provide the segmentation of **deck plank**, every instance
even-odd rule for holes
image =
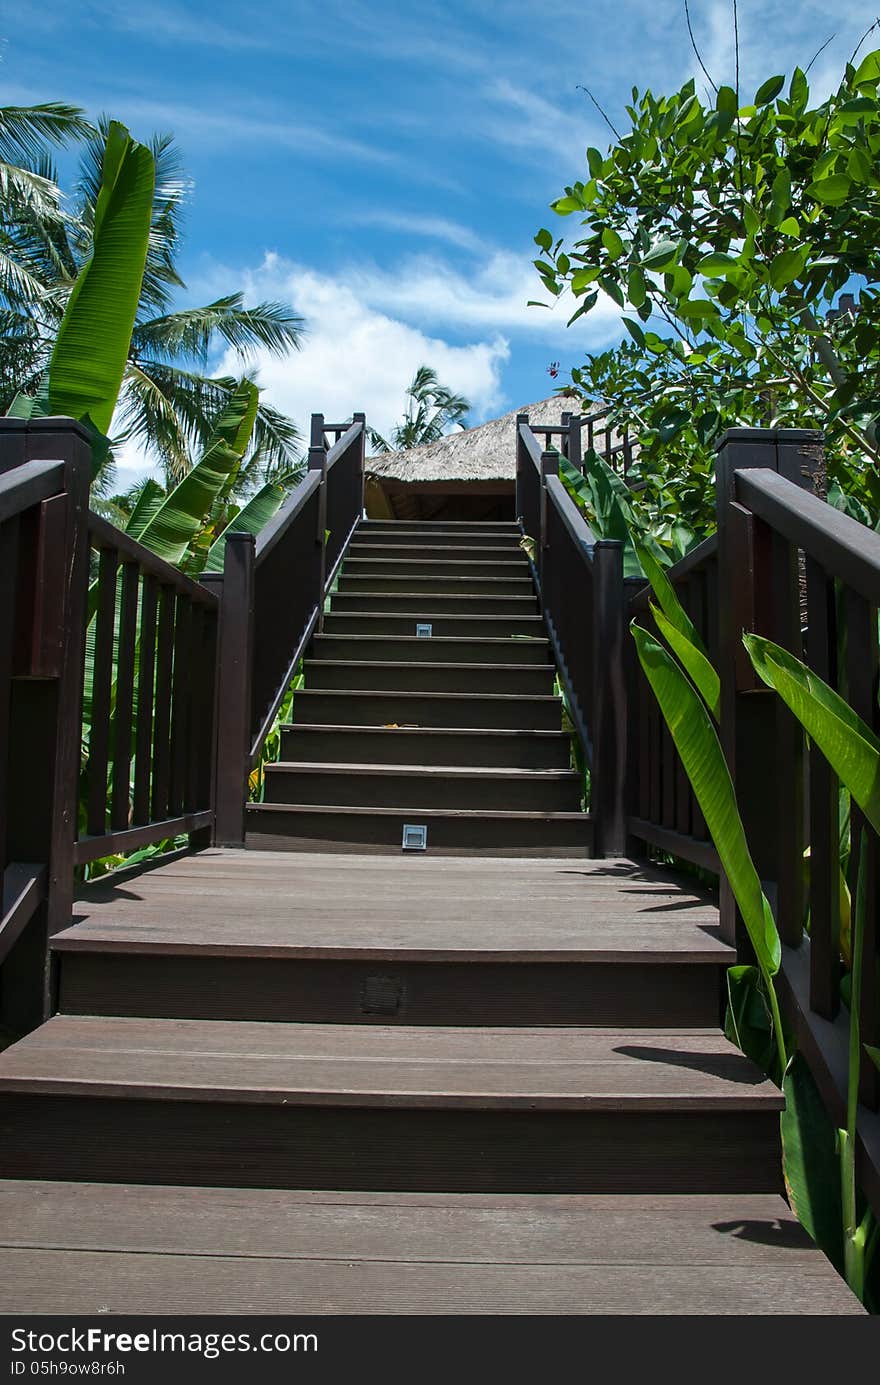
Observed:
[[[0,1289],[0,1313],[176,1313],[223,1312],[374,1313],[714,1313],[860,1314],[862,1309],[794,1220],[781,1198],[767,1195],[650,1197],[332,1193],[23,1182],[0,1183],[0,1244],[4,1249]]]

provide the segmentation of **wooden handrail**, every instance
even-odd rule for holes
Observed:
[[[0,475],[0,524],[60,492],[64,483],[64,463],[60,461],[49,461],[35,460],[23,464]]]
[[[551,475],[546,478],[546,491],[581,557],[591,568],[593,563],[593,552],[596,542],[596,538],[582,513],[572,499],[564,484],[557,475]]]
[[[326,457],[326,467],[328,471],[347,450],[349,446],[353,443],[363,430],[363,424],[356,420],[348,429],[334,444],[328,451]]]
[[[880,606],[880,535],[777,473],[768,470],[750,469],[735,472],[736,497],[758,518],[765,522],[789,542],[807,552],[819,562],[827,573],[842,581],[872,603]]]
[[[217,597],[208,588],[188,577],[177,568],[167,562],[150,549],[91,510],[88,517],[89,536],[93,547],[100,551],[107,550],[115,552],[121,556],[124,561],[136,563],[142,572],[156,578],[161,585],[169,587],[194,602],[215,609],[217,605]]]
[[[257,539],[255,560],[258,565],[262,564],[279,541],[283,538],[321,482],[320,472],[310,471],[305,474],[276,514],[260,533]]]
[[[519,424],[519,436],[529,456],[537,468],[540,472],[542,450],[530,426],[526,423]]]

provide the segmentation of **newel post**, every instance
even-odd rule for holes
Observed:
[[[539,531],[539,543],[537,567],[543,596],[543,582],[545,562],[545,554],[548,542],[547,535],[547,495],[546,480],[549,475],[558,475],[558,464],[559,458],[557,452],[545,450],[541,455],[540,478],[539,515],[540,520]]]
[[[593,676],[593,704],[591,784],[591,803],[594,820],[594,854],[598,857],[625,855],[626,832],[627,706],[624,641],[626,629],[626,614],[623,566],[623,546],[620,541],[598,540],[593,548],[593,647],[591,653]]]
[[[323,614],[324,594],[327,576],[326,569],[327,493],[327,454],[324,442],[324,414],[312,414],[311,419],[310,446],[308,453],[308,470],[320,472],[320,481],[318,495],[318,513],[315,539],[318,552],[318,631],[323,627]]]
[[[524,521],[526,504],[525,500],[526,490],[526,464],[529,460],[527,452],[520,430],[522,425],[528,426],[529,417],[528,413],[524,412],[516,415],[516,464],[515,503],[516,517],[520,522]]]
[[[356,445],[358,450],[357,473],[359,480],[359,498],[358,519],[364,515],[365,505],[365,470],[367,433],[366,426],[366,414],[362,412],[355,412],[352,417],[354,424],[361,424],[361,431]]]
[[[252,695],[254,619],[255,536],[245,532],[233,532],[227,537],[220,602],[217,716],[217,760],[215,782],[215,841],[217,845],[242,846],[245,839],[245,816],[250,768],[250,741],[252,729]]]
[[[24,638],[15,655],[9,687],[7,775],[0,793],[15,796],[6,827],[6,859],[46,868],[46,896],[9,952],[2,969],[2,1000],[5,1023],[21,1033],[38,1025],[51,1011],[53,989],[47,938],[71,924],[82,733],[82,677],[89,564],[88,505],[92,457],[89,433],[70,417],[49,418],[30,420],[0,419],[0,471],[7,472],[29,461],[56,460],[64,462],[63,490],[22,517],[15,553],[8,554],[11,588],[28,604],[18,612]]]
[[[769,469],[812,491],[822,464],[820,434],[812,430],[739,428],[726,431],[719,444],[716,469],[718,544],[718,666],[721,683],[721,739],[753,857],[760,876],[776,897],[775,906],[783,941],[797,946],[801,939],[805,905],[802,863],[805,846],[804,736],[788,708],[757,679],[741,639],[744,631],[758,632],[801,656],[800,588],[797,550],[751,514],[736,498],[736,472],[756,468]],[[721,876],[721,925],[724,938],[747,953],[745,934],[727,880]]]

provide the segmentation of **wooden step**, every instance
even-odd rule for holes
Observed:
[[[377,693],[403,691],[430,693],[455,693],[510,694],[526,696],[552,695],[556,671],[552,664],[510,664],[446,663],[419,661],[391,663],[362,660],[310,659],[305,660],[303,666],[307,687],[315,690],[332,689],[359,690]]]
[[[467,545],[461,543],[433,541],[413,535],[400,541],[373,539],[354,538],[348,550],[349,557],[353,559],[402,560],[414,559],[426,561],[447,561],[509,563],[523,557],[524,551],[518,546],[491,544],[485,546]]]
[[[452,730],[445,728],[388,727],[302,724],[281,727],[281,759],[320,763],[338,759],[374,764],[470,765],[503,768],[542,769],[568,769],[571,765],[571,737],[564,731],[473,730]]]
[[[346,589],[335,592],[331,597],[331,612],[335,614],[411,614],[411,618],[420,622],[432,622],[440,615],[463,617],[532,617],[537,615],[537,599],[535,595],[498,595],[463,592],[451,594],[436,592],[423,593],[356,590]],[[507,625],[505,633],[513,633],[519,628],[513,620]]]
[[[438,579],[438,585],[442,585],[441,579],[485,578],[521,580],[531,582],[530,572],[525,555],[502,560],[473,559],[467,549],[467,556],[453,559],[433,559],[421,553],[412,558],[389,557],[385,556],[362,558],[356,550],[344,559],[343,574],[347,577],[374,578],[378,579],[408,577],[420,579]]]
[[[336,607],[325,615],[323,628],[326,635],[345,634],[375,636],[416,637],[416,622],[432,623],[433,629],[432,638],[485,639],[490,641],[521,635],[543,640],[547,636],[542,618],[538,614],[510,615],[478,615],[429,612],[423,615],[374,612],[346,613],[345,609]]]
[[[324,1025],[58,1016],[0,1055],[0,1175],[9,1176],[233,1186],[472,1192],[522,1191],[619,1193],[780,1192],[781,1184],[778,1120],[782,1096],[722,1035],[696,1030],[442,1028],[372,1025]]]
[[[615,1197],[566,1195],[318,1192],[15,1180],[0,1184],[0,1242],[6,1272],[0,1285],[0,1312],[10,1315],[216,1314],[219,1303],[229,1314],[501,1314],[860,1315],[864,1311],[777,1195],[768,1194],[649,1196]]]
[[[488,525],[444,523],[437,522],[367,521],[358,526],[354,540],[359,543],[408,544],[417,542],[433,546],[495,547],[520,551],[521,531],[518,525]]]
[[[584,790],[581,776],[571,770],[532,770],[414,765],[380,765],[336,762],[321,764],[281,761],[266,766],[264,800],[267,805],[284,803],[438,810],[463,809],[485,812],[513,810],[546,813],[579,811]]]
[[[508,665],[515,664],[546,665],[551,662],[549,642],[544,638],[456,638],[437,636],[418,637],[411,633],[399,636],[383,635],[323,633],[314,637],[309,654],[312,659],[327,659],[345,662],[356,660],[391,663],[432,662],[462,664],[468,663]]]
[[[75,909],[80,921],[52,938],[60,973],[60,1008],[63,1012],[188,1018],[436,1025],[516,1025],[711,1026],[720,1020],[723,970],[736,956],[720,939],[715,905],[690,882],[653,867],[584,861],[574,870],[570,861],[286,854],[215,850],[187,856],[118,881],[106,876],[85,887]]]
[[[516,565],[516,575],[458,576],[450,573],[420,576],[382,572],[373,572],[368,575],[349,575],[347,563],[343,567],[338,584],[339,594],[383,593],[443,598],[460,594],[466,597],[485,596],[503,596],[529,598],[534,597],[534,588],[527,569]]]
[[[362,726],[396,726],[559,731],[561,722],[561,705],[558,698],[551,696],[519,696],[508,694],[429,693],[408,691],[378,692],[351,690],[324,690],[305,687],[294,695],[293,718],[295,723],[322,724],[344,724]]]
[[[246,842],[251,848],[263,850],[364,852],[400,856],[405,826],[413,824],[427,828],[427,853],[437,855],[498,855],[502,856],[585,857],[591,853],[592,821],[588,815],[578,812],[487,811],[464,809],[410,808],[272,803],[249,804],[246,813]]]

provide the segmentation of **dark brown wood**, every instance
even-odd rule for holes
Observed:
[[[191,720],[191,682],[193,674],[193,606],[184,598],[178,596],[175,619],[171,711],[171,732],[169,798],[169,814],[174,817],[184,812],[188,756],[194,729]]]
[[[244,840],[244,817],[247,778],[250,767],[249,753],[251,724],[255,539],[249,534],[232,534],[226,544],[219,636],[218,712],[216,790],[216,842],[223,844],[241,844]]]
[[[656,821],[631,818],[628,822],[628,831],[632,836],[684,860],[689,861],[712,873],[719,873],[720,865],[717,853],[711,842],[687,836],[659,825]]]
[[[168,816],[171,760],[171,709],[175,610],[177,599],[174,589],[164,585],[160,587],[159,598],[156,655],[155,711],[153,733],[153,764],[151,802],[151,818],[159,822]]]
[[[201,831],[212,824],[212,813],[210,808],[202,811],[159,820],[153,819],[150,823],[96,836],[84,836],[77,841],[74,855],[75,863],[80,865],[109,854],[123,854],[164,839]]]
[[[101,553],[99,562],[94,654],[92,665],[92,711],[89,738],[87,809],[86,817],[87,831],[90,835],[103,835],[106,825],[114,652],[115,636],[118,556],[115,550],[106,547]]]
[[[813,1010],[828,1020],[834,1020],[839,1007],[840,953],[840,891],[838,782],[827,761],[812,742],[809,750],[810,928],[810,1003]],[[808,615],[807,656],[810,667],[824,681],[836,687],[837,642],[834,586],[814,559],[807,555],[805,568]]]
[[[46,897],[46,868],[42,865],[13,862],[7,864],[3,873],[2,912],[0,916],[0,962],[6,957]]]
[[[602,540],[596,542],[593,554],[593,595],[594,601],[592,662],[594,681],[593,697],[592,786],[591,808],[595,824],[594,848],[597,855],[618,856],[624,854],[626,834],[624,790],[626,767],[627,700],[624,673],[624,652],[625,618],[622,543]]]
[[[164,561],[149,549],[102,517],[90,511],[88,517],[88,529],[92,546],[102,552],[109,549],[117,554],[121,563],[130,562],[136,564],[139,570],[157,578],[163,586],[169,586],[193,603],[214,607],[217,599],[209,589],[187,577],[179,568]]]
[[[64,478],[64,465],[63,461],[31,460],[15,466],[13,470],[0,472],[0,525],[60,492],[63,488]]]
[[[19,608],[18,595],[19,553],[19,520],[16,516],[0,524],[0,738],[5,745],[9,739],[12,692],[12,679],[15,653],[17,616]],[[7,863],[7,824],[9,797],[8,756],[0,754],[0,874]]]
[[[776,698],[776,760],[774,777],[777,807],[777,925],[784,942],[796,947],[802,938],[805,918],[804,875],[805,823],[804,789],[805,761],[804,733],[801,725],[780,698]],[[772,539],[772,570],[773,636],[776,642],[799,658],[803,656],[800,614],[798,553],[784,536],[774,531]]]
[[[113,764],[110,824],[112,832],[128,828],[130,817],[130,790],[134,709],[135,666],[138,630],[139,570],[136,564],[128,562],[123,565],[119,617],[118,644],[116,668],[116,692],[113,725]]]
[[[132,825],[145,825],[150,819],[150,800],[152,769],[153,723],[156,670],[156,649],[158,594],[157,578],[147,574],[142,580],[142,587],[138,650],[137,717],[135,740],[135,767],[132,806]]]

